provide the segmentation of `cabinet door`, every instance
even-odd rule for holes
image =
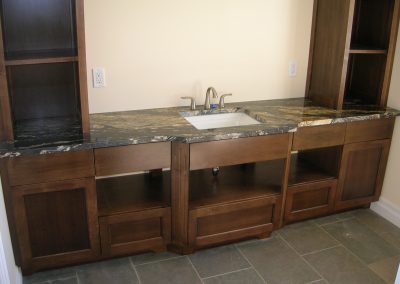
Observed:
[[[14,214],[21,254],[21,265],[24,273],[30,273],[41,269],[62,266],[95,259],[99,254],[99,243],[95,183],[94,178],[82,179],[14,187],[12,193],[14,204]]]
[[[336,199],[335,209],[338,210],[361,206],[378,200],[381,192],[390,146],[390,140],[380,140],[376,141],[348,144],[344,146],[341,164],[339,179],[338,191]]]

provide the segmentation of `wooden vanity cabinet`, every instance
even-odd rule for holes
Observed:
[[[171,142],[166,142],[154,143],[95,149],[96,185],[98,201],[101,245],[103,258],[118,256],[150,251],[158,252],[164,251],[171,240],[171,179],[170,175],[171,159]]]
[[[100,254],[100,244],[98,234],[97,208],[93,158],[93,151],[87,151],[9,158],[2,160],[2,172],[3,190],[7,206],[7,212],[16,260],[25,275],[38,270],[69,265],[97,259]]]

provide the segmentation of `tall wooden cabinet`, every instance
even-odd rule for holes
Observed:
[[[19,140],[31,129],[35,129],[39,132],[49,136],[55,141],[65,133],[78,137],[89,133],[85,52],[83,0],[0,0],[1,23],[0,46],[0,107],[1,115],[0,140]]]
[[[351,107],[353,104],[386,106],[390,82],[399,21],[400,0],[315,0],[313,22],[306,96],[319,104],[327,107],[339,109]]]

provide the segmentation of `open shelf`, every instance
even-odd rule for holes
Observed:
[[[344,101],[345,106],[348,102],[357,101],[361,104],[366,105],[380,105],[381,96],[385,71],[387,57],[383,54],[351,54],[349,61],[346,86]]]
[[[170,172],[166,171],[160,172],[154,172],[125,176],[113,177],[98,179],[96,182],[99,216],[105,216],[124,213],[135,212],[143,210],[167,207],[170,206],[170,195],[171,185]]]
[[[364,50],[385,50],[388,48],[392,21],[394,8],[394,0],[356,0],[353,22],[351,45],[354,46],[369,46]]]
[[[214,176],[211,169],[196,170],[190,172],[189,185],[189,205],[190,209],[213,205],[233,202],[281,194],[282,177],[284,172],[284,160],[275,160],[263,162],[223,167],[221,167],[218,175]]]
[[[355,44],[353,45],[352,45],[350,50],[350,54],[382,54],[386,55],[387,53],[387,49],[378,48],[369,46],[359,45]]]
[[[75,15],[75,0],[37,0],[33,1],[19,0],[0,0],[4,41],[5,60],[19,60],[60,57],[69,57],[77,55]]]
[[[338,176],[339,162],[340,164],[341,147],[329,147],[331,148],[326,148],[304,151],[292,154],[289,178],[289,186],[302,184],[326,180],[332,179],[336,179]]]
[[[67,56],[65,57],[50,57],[36,58],[32,59],[28,58],[27,59],[19,58],[14,60],[10,59],[5,61],[5,65],[8,66],[26,65],[39,64],[59,63],[70,62],[77,62],[79,57],[75,56]]]

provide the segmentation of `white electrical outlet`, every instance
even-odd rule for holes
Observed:
[[[292,77],[296,77],[297,75],[297,62],[293,61],[289,62],[289,76]]]
[[[105,69],[103,68],[94,68],[92,69],[93,83],[93,87],[96,88],[102,88],[106,87]]]

